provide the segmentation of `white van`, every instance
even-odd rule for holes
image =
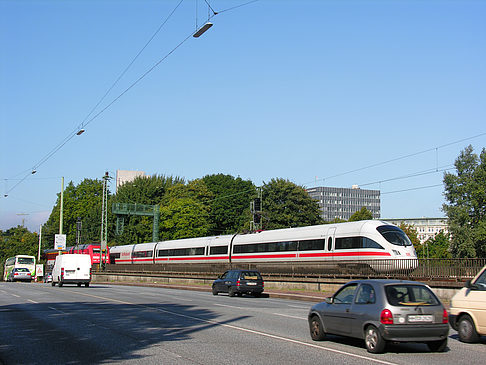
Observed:
[[[476,276],[473,280],[467,282],[465,287],[455,294],[451,301],[450,313],[449,320],[451,325],[458,333],[460,341],[469,343],[479,341],[479,337],[486,334],[486,265]]]
[[[57,282],[60,288],[66,283],[71,283],[76,284],[80,287],[83,283],[87,288],[91,280],[91,257],[87,254],[63,254],[56,257],[56,260],[52,272],[52,286],[54,286]]]

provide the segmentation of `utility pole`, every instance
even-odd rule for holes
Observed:
[[[100,262],[99,266],[100,272],[104,266],[103,263],[104,259],[106,259],[107,239],[107,207],[108,187],[107,189],[108,181],[111,179],[108,172],[105,172],[103,179],[102,211],[101,234],[101,243]]]
[[[63,200],[64,182],[64,177],[63,176],[61,182],[61,186],[60,205],[60,219],[59,234],[62,235],[63,231]]]
[[[25,227],[25,216],[29,215],[29,213],[17,213],[18,216],[22,216],[22,227]]]
[[[251,221],[250,222],[250,231],[254,232],[262,229],[262,191],[261,187],[257,187],[257,196],[254,200],[250,202],[250,208],[253,220]]]

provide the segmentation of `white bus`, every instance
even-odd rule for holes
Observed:
[[[16,255],[16,256],[8,258],[5,262],[3,277],[3,281],[7,281],[8,276],[14,268],[28,268],[31,273],[33,279],[35,277],[36,269],[36,263],[35,256],[21,255]]]

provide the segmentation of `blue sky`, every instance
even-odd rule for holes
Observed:
[[[382,218],[441,217],[443,200],[443,170],[451,167],[461,150],[471,143],[478,154],[486,144],[486,67],[486,1],[375,1],[261,0],[217,14],[211,20],[215,25],[198,39],[190,37],[169,56],[170,52],[208,19],[208,8],[204,0],[184,0],[92,115],[119,99],[85,126],[86,133],[74,137],[43,163],[43,158],[76,129],[181,0],[124,0],[50,1],[0,0],[0,205],[0,230],[23,224],[33,231],[47,220],[61,187],[61,176],[77,184],[85,178],[101,178],[107,170],[113,177],[117,170],[135,170],[194,179],[208,174],[225,173],[251,180],[258,186],[274,178],[286,178],[300,185],[350,187],[354,184],[382,191],[381,208]],[[218,12],[246,3],[246,1],[210,0],[211,7]],[[129,87],[157,63],[161,63],[134,86]],[[424,171],[433,172],[409,178],[398,178]],[[35,176],[28,172],[37,166]]]

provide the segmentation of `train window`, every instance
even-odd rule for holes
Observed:
[[[110,258],[113,259],[119,259],[120,257],[120,253],[110,253]]]
[[[336,250],[345,249],[354,249],[361,248],[361,240],[359,236],[354,236],[356,237],[344,237],[336,238],[335,244],[335,248]]]
[[[143,257],[152,257],[153,252],[151,251],[134,251],[132,255],[132,257],[142,258]]]
[[[317,239],[315,240],[311,240],[299,241],[298,251],[319,250],[324,250],[325,244],[325,240],[323,239]]]
[[[169,250],[165,249],[167,250],[158,250],[157,255],[157,257],[169,256],[168,254]]]
[[[191,248],[171,249],[159,250],[158,253],[158,257],[167,256],[187,256],[204,255],[205,248],[203,247],[199,247],[197,248]]]
[[[297,251],[297,245],[298,241],[284,241],[282,242],[260,243],[255,244],[239,245],[235,245],[233,249],[233,253],[257,253],[274,252],[293,251]]]
[[[380,249],[384,249],[380,244],[375,241],[371,239],[366,237],[362,237],[363,243],[363,248],[371,248]]]
[[[328,251],[331,251],[332,249],[332,237],[329,237],[328,240]]]
[[[375,241],[366,237],[358,236],[353,236],[355,237],[350,237],[336,238],[335,247],[336,250],[345,249],[355,249],[368,248],[383,249],[383,247]]]
[[[400,246],[411,246],[412,244],[410,240],[404,232],[398,227],[391,225],[383,225],[385,226],[380,226],[376,228],[381,235],[389,242],[392,244]]]
[[[210,255],[225,254],[227,254],[228,250],[228,246],[215,246],[210,248]]]

